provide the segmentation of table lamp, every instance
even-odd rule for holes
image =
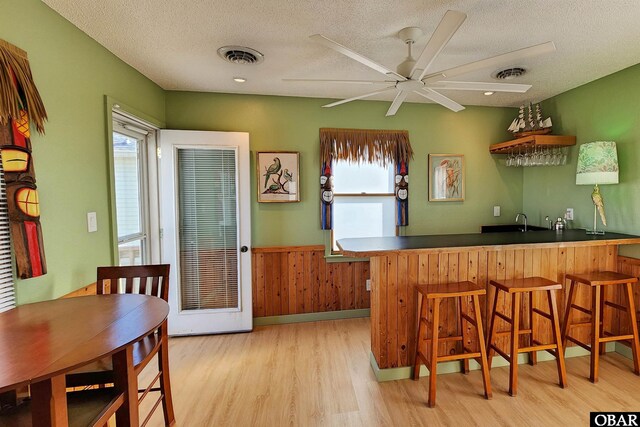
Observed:
[[[606,227],[606,220],[604,206],[604,202],[598,186],[600,184],[617,184],[619,181],[619,173],[617,151],[615,142],[607,141],[598,141],[580,145],[577,164],[576,185],[595,185],[591,197],[594,204],[594,224],[592,230],[586,230],[587,234],[597,234],[602,235],[606,232],[597,229],[597,214],[599,213],[602,222]]]

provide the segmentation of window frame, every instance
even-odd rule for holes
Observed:
[[[344,197],[391,197],[395,200],[395,192],[371,193],[364,192],[356,193],[343,193],[337,192],[334,187],[333,199],[334,197],[334,203],[337,198]],[[329,233],[328,251],[328,255],[332,256],[336,256],[345,257],[340,249],[334,249],[335,239],[334,232],[335,222],[334,225],[331,229]],[[391,165],[389,170],[390,172],[391,183],[393,183],[395,178],[395,164]],[[395,232],[395,236],[399,236],[399,227],[394,224]]]
[[[137,185],[138,189],[140,231],[135,233],[122,236],[117,232],[117,240],[118,252],[121,245],[133,242],[140,241],[141,253],[141,263],[145,264],[149,263],[150,256],[149,245],[149,224],[148,180],[144,178],[148,176],[147,160],[146,158],[148,133],[144,134],[127,128],[125,124],[114,119],[113,128],[112,133],[122,135],[134,139],[138,142],[137,153],[138,181]],[[115,199],[116,207],[116,211],[115,226],[117,230],[117,194]],[[115,173],[115,149],[114,151],[114,175]]]
[[[110,213],[110,218],[112,238],[112,265],[119,265],[119,244],[139,240],[142,233],[146,250],[143,251],[141,263],[161,263],[161,234],[159,212],[159,180],[158,169],[160,154],[157,136],[159,127],[141,119],[125,110],[119,104],[113,103],[110,108],[108,141],[109,145],[110,197],[111,202]],[[115,163],[113,139],[114,132],[138,139],[143,139],[139,149],[140,162],[143,165],[139,174],[139,188],[143,194],[139,195],[141,202],[143,232],[120,237],[118,233],[115,179]]]

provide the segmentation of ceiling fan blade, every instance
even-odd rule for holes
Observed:
[[[412,79],[416,79],[420,80],[424,77],[429,67],[437,56],[443,49],[465,20],[467,15],[461,12],[448,10],[433,33],[413,68],[411,74]]]
[[[382,93],[392,90],[396,90],[395,86],[390,86],[392,87],[389,87],[372,92],[354,97],[342,100],[321,106],[328,108],[332,107],[353,101],[366,98],[369,97]]]
[[[382,84],[387,84],[387,85],[396,83],[393,81],[388,81],[366,80],[343,80],[321,79],[282,79],[282,81],[293,82],[301,82],[322,83],[357,84],[367,85]]]
[[[408,92],[404,91],[399,91],[391,105],[386,114],[386,116],[391,116],[395,115],[397,111],[402,104],[406,98],[408,94]]]
[[[505,65],[512,64],[523,59],[556,51],[555,45],[552,41],[538,45],[532,46],[514,51],[478,61],[451,68],[426,77],[423,82],[427,83],[435,81],[439,81],[445,78],[449,78],[487,68],[498,68]]]
[[[422,90],[413,91],[417,94],[435,102],[455,112],[458,112],[466,108],[461,105],[447,97],[431,89],[427,88],[423,88]]]
[[[500,92],[523,93],[527,92],[533,85],[521,84],[493,83],[479,82],[444,81],[438,81],[440,82],[429,83],[429,88],[436,89],[461,90],[472,91],[487,91]]]
[[[316,34],[309,37],[313,40],[342,54],[385,75],[391,76],[396,79],[402,81],[407,80],[406,78],[366,57],[320,34]]]

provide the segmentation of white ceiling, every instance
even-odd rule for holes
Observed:
[[[447,9],[462,11],[469,16],[432,66],[435,71],[547,41],[554,41],[558,52],[512,64],[529,69],[527,75],[508,82],[532,84],[533,88],[525,94],[497,93],[491,96],[473,92],[444,90],[440,92],[465,105],[516,106],[525,101],[539,101],[638,63],[640,59],[640,3],[636,0],[538,0],[516,1],[494,0],[400,0],[396,1],[362,0],[328,1],[316,0],[42,0],[48,5],[124,61],[167,90],[201,91],[337,98],[346,98],[372,91],[371,86],[336,84],[281,82],[282,78],[345,79],[384,79],[383,75],[310,40],[309,35],[320,33],[392,69],[406,57],[406,47],[395,35],[400,29],[410,26],[420,26],[427,35],[416,43],[414,52],[419,53]],[[255,66],[228,64],[217,55],[217,49],[226,45],[250,46],[266,55],[264,62]],[[491,78],[492,69],[455,78],[462,81],[496,81]],[[427,102],[426,98],[410,95],[408,102]],[[249,79],[246,83],[236,83],[232,79],[235,75]],[[393,94],[371,99],[392,99]]]

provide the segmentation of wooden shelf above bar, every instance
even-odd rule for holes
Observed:
[[[518,151],[523,148],[541,146],[553,146],[557,147],[568,146],[572,146],[576,144],[576,136],[548,135],[531,135],[528,136],[500,143],[492,144],[490,147],[490,153],[495,154],[506,154]]]

